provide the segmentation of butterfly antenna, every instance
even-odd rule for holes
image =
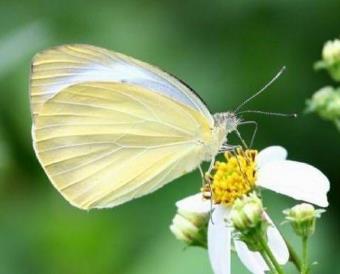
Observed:
[[[284,65],[277,74],[261,89],[253,95],[241,103],[234,111],[236,113],[245,105],[250,101],[259,95],[263,92],[274,82],[280,77],[286,68]]]
[[[247,110],[243,111],[237,112],[237,114],[252,113],[261,114],[270,116],[274,116],[287,117],[297,118],[298,115],[295,113],[283,113],[271,112],[255,110]]]

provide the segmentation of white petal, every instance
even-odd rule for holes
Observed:
[[[187,197],[177,202],[176,203],[177,208],[191,213],[209,213],[211,209],[211,202],[207,200],[203,199],[202,193],[197,193],[197,194],[190,196]]]
[[[283,265],[287,263],[289,259],[289,251],[285,241],[277,228],[267,214],[264,214],[271,225],[271,226],[268,227],[267,234],[268,240],[268,244],[275,257],[279,264]]]
[[[328,179],[321,171],[310,165],[304,163],[293,161],[286,160],[282,161],[276,161],[265,165],[257,171],[257,184],[260,186],[291,197],[297,200],[301,200],[324,207],[328,206],[327,193],[329,190],[330,184]]]
[[[258,274],[265,274],[265,271],[268,271],[269,269],[264,260],[259,252],[254,252],[249,250],[246,244],[241,241],[235,239],[234,243],[236,251],[241,261],[247,268],[251,273]]]
[[[221,206],[217,206],[212,214],[212,221],[209,222],[208,231],[208,252],[210,261],[214,274],[230,274],[231,268],[230,262],[231,244],[231,227],[227,226],[225,219],[229,215],[229,210],[225,207]]]
[[[270,146],[260,151],[256,157],[256,163],[258,168],[260,168],[266,164],[274,161],[281,160],[285,160],[287,157],[287,153],[286,149],[280,146]]]

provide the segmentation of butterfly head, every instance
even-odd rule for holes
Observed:
[[[217,113],[213,115],[216,127],[225,129],[225,134],[228,134],[236,130],[240,122],[240,120],[236,115],[235,113],[231,112],[225,112],[221,113]]]

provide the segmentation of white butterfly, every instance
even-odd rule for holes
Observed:
[[[32,135],[35,152],[41,164],[53,185],[72,205],[84,209],[113,207],[156,190],[174,179],[199,167],[202,161],[212,161],[226,143],[226,135],[237,128],[239,120],[233,113],[211,114],[200,98],[187,86],[179,80],[155,67],[119,53],[88,45],[64,45],[38,54],[33,59],[30,87],[31,106],[33,119]]]

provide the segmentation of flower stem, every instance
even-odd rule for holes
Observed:
[[[266,255],[270,261],[274,269],[272,271],[276,274],[284,274],[284,273],[281,267],[277,261],[271,250],[268,245],[266,239],[265,241],[264,237],[262,237],[258,240],[260,240],[263,250],[263,251]],[[264,256],[263,256],[264,258],[266,257]],[[269,265],[268,265],[269,267],[271,266]]]
[[[271,261],[268,256],[264,250],[260,251],[260,253],[262,256],[264,260],[269,268],[270,272],[275,273],[277,272]]]
[[[293,248],[289,242],[285,239],[285,241],[289,251],[289,259],[295,266],[299,272],[301,272],[302,266],[301,260],[294,249]]]
[[[303,237],[302,238],[302,261],[301,274],[308,274],[309,270],[308,261],[308,238],[309,237],[305,236]]]

